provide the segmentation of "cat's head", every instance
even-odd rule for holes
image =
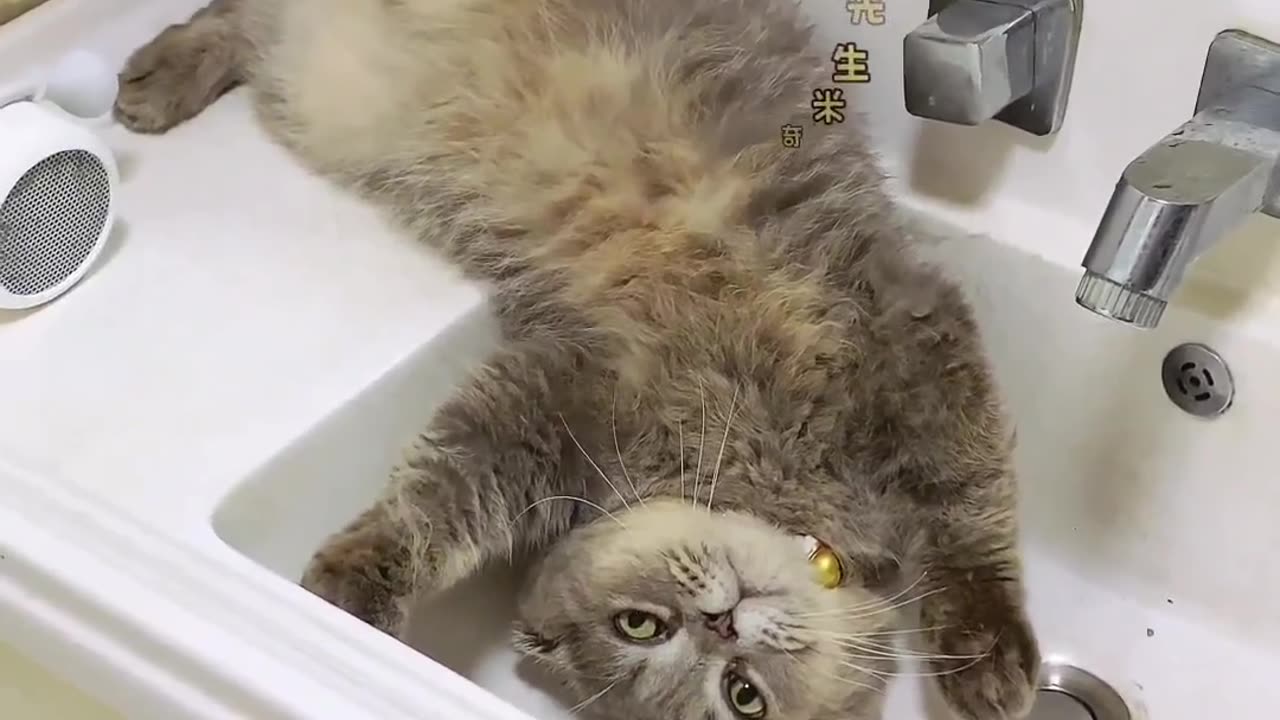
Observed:
[[[578,529],[559,541],[533,570],[520,597],[516,647],[548,665],[576,694],[583,716],[637,720],[819,720],[860,717],[878,702],[891,656],[890,612],[866,590],[849,584],[829,589],[818,578],[800,538],[743,513],[716,512],[669,500],[650,500],[648,504]]]

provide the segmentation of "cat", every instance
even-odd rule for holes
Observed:
[[[1026,612],[1018,540],[1011,435],[973,316],[960,290],[919,260],[853,112],[839,125],[812,122],[812,89],[830,84],[830,62],[811,50],[811,29],[793,0],[217,0],[133,53],[122,70],[116,117],[135,132],[164,133],[244,83],[264,127],[305,164],[387,209],[406,229],[488,284],[505,343],[443,406],[411,445],[380,500],[317,550],[300,581],[305,588],[384,632],[403,638],[410,600],[447,589],[496,558],[536,555],[517,601],[516,647],[556,671],[590,718],[864,720],[878,718],[899,657],[919,659],[953,710],[971,720],[1024,717],[1031,704],[1040,651]],[[903,636],[917,639],[919,650],[900,649]],[[784,143],[783,125],[802,128]]]

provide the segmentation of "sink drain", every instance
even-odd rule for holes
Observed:
[[[1060,691],[1043,689],[1038,692],[1036,703],[1029,720],[1098,720],[1085,704],[1072,696]]]
[[[1036,702],[1028,720],[1133,720],[1126,704],[1116,691],[1098,677],[1080,668],[1062,662],[1050,661],[1041,667],[1040,684]]]
[[[1161,374],[1163,385],[1170,400],[1183,410],[1198,417],[1208,418],[1220,415],[1230,407],[1234,398],[1234,386],[1231,374],[1225,362],[1217,352],[1207,346],[1197,343],[1186,343],[1173,348],[1166,356],[1162,364]]]

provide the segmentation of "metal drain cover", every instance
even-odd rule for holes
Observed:
[[[1220,355],[1208,346],[1197,343],[1186,343],[1173,348],[1166,356],[1162,364],[1161,375],[1163,385],[1170,400],[1189,414],[1204,418],[1216,417],[1230,408],[1234,398],[1234,383],[1228,367]]]
[[[1036,702],[1028,720],[1097,720],[1088,707],[1071,695],[1059,691],[1042,689],[1038,692]]]
[[[1096,676],[1080,668],[1061,661],[1048,661],[1042,665],[1037,700],[1027,720],[1133,720],[1127,705],[1113,688]]]

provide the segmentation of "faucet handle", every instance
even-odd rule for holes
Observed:
[[[907,111],[916,116],[964,125],[977,125],[991,118],[1031,90],[1034,67],[1034,25],[1032,13],[1026,9],[980,0],[957,0],[906,36],[904,43],[904,71]]]
[[[1042,136],[1056,131],[1063,120],[1080,28],[1082,0],[930,0],[931,18],[904,38],[904,78],[906,109],[915,116],[970,126],[995,118]]]

